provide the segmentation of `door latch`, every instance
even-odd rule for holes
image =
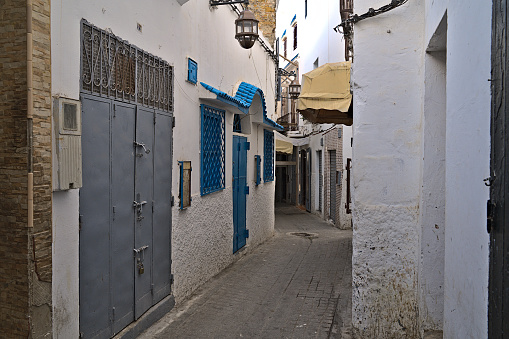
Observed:
[[[146,154],[149,154],[150,153],[150,149],[147,149],[145,144],[144,143],[140,143],[136,141],[133,141],[134,146],[138,147],[142,147]],[[142,154],[137,154],[137,156],[142,156]]]
[[[135,253],[134,255],[135,257],[139,255],[141,252],[141,254],[137,259],[137,264],[138,272],[140,275],[144,273],[144,263],[143,265],[144,257],[144,251],[150,246],[146,245],[137,249],[133,249]]]
[[[143,204],[144,206],[147,202],[148,201],[143,201],[139,202],[135,201],[133,203],[133,207],[136,208],[137,214],[137,220],[140,221],[145,217],[142,216],[142,212]]]

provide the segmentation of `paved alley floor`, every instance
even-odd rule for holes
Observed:
[[[199,289],[190,299],[176,307],[159,321],[141,335],[140,338],[316,338],[350,338],[348,331],[351,317],[351,278],[352,232],[337,229],[315,216],[291,206],[276,207],[276,235],[229,267]]]

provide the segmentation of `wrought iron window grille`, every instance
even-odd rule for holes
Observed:
[[[274,133],[268,130],[264,130],[264,159],[263,163],[264,171],[264,182],[269,182],[274,180]]]
[[[107,31],[100,29],[83,19],[81,29],[81,91],[111,97],[115,99],[139,104],[169,112],[174,111],[173,88],[174,69],[169,63],[135,46]]]

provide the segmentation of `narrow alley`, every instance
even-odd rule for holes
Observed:
[[[255,249],[205,284],[187,301],[176,307],[158,322],[142,334],[140,338],[343,338],[348,338],[348,327],[351,316],[351,279],[352,231],[339,230],[315,216],[300,210],[294,206],[276,206],[275,236]]]

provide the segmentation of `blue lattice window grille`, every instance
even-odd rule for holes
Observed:
[[[205,195],[225,188],[225,111],[205,105],[201,105],[201,195]]]
[[[233,131],[233,132],[242,133],[241,122],[240,115],[238,114],[234,114]]]
[[[264,130],[264,161],[263,165],[264,169],[264,182],[269,182],[274,180],[274,133],[268,130]]]

